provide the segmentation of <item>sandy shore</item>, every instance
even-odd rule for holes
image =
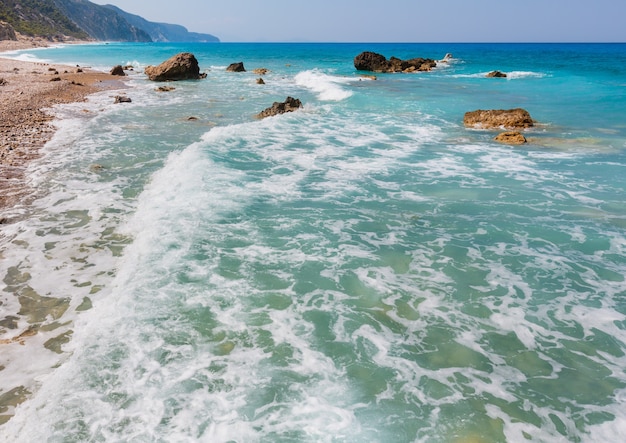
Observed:
[[[88,95],[104,89],[115,89],[123,86],[119,77],[105,73],[77,67],[18,61],[5,58],[3,52],[40,46],[46,46],[48,42],[36,39],[22,39],[18,41],[0,41],[0,209],[14,205],[27,196],[24,184],[24,172],[28,162],[38,157],[40,148],[53,136],[54,128],[50,123],[53,117],[47,109],[57,104],[83,101]],[[0,224],[10,222],[0,214]]]

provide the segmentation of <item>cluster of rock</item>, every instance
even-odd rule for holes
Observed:
[[[505,129],[507,131],[496,136],[495,140],[502,143],[517,145],[523,144],[527,142],[526,138],[518,131],[513,131],[516,129],[526,129],[534,126],[534,121],[527,110],[520,108],[515,108],[506,110],[477,110],[465,113],[464,118],[464,126],[478,129]]]
[[[354,61],[354,65],[357,70],[383,73],[404,72],[420,72],[429,71],[437,66],[437,62],[433,59],[417,58],[406,60],[402,60],[395,57],[388,59],[383,55],[373,52],[365,51],[355,57]]]
[[[479,129],[505,129],[506,131],[496,136],[495,140],[509,144],[521,144],[526,143],[526,139],[517,129],[525,129],[533,126],[534,122],[527,110],[519,108],[505,110],[478,110],[465,113],[464,118],[464,126]],[[408,60],[403,60],[393,57],[388,60],[382,55],[372,52],[363,52],[354,58],[355,69],[376,72],[403,72],[428,71],[437,66],[437,62],[431,59],[415,58]],[[190,53],[181,53],[174,56],[157,66],[146,66],[145,73],[151,81],[167,81],[205,78],[207,74],[201,74],[197,59]],[[302,107],[301,100],[288,96],[284,102],[276,102],[255,116],[260,119],[294,111]],[[243,62],[237,62],[229,65],[226,70],[230,72],[246,72]],[[116,75],[125,75],[123,66],[116,66],[110,73]],[[503,72],[495,71],[488,74],[489,77],[507,77]],[[126,97],[118,96],[115,103],[130,102]],[[253,71],[261,76],[267,73],[267,69],[262,68]],[[447,53],[445,58],[441,62],[446,63],[453,57]],[[161,87],[158,91],[167,91],[175,89]],[[257,83],[264,84],[263,79],[258,79]]]
[[[171,81],[206,78],[206,74],[201,74],[198,62],[194,55],[190,53],[181,53],[174,56],[157,66],[147,66],[144,71],[150,81]],[[272,106],[267,108],[255,116],[260,119],[294,111],[302,107],[301,101],[292,97],[288,97],[284,102],[274,102]],[[230,72],[246,72],[243,62],[237,62],[228,66],[226,70]],[[125,75],[124,69],[121,65],[115,67],[111,70],[111,74],[116,75]],[[131,103],[130,98],[123,96],[115,96],[115,103]],[[156,89],[159,92],[168,92],[176,89],[172,87],[161,86]],[[255,74],[263,75],[269,71],[264,68],[254,69]],[[257,80],[257,84],[265,84],[261,78]],[[190,120],[195,120],[195,117],[190,117]]]
[[[286,97],[288,98],[283,102],[274,102],[272,106],[267,108],[256,115],[256,117],[260,119],[277,115],[282,114],[288,112],[292,112],[302,107],[301,100],[290,97]]]

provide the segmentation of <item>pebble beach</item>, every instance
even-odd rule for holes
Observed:
[[[17,41],[0,41],[0,208],[14,205],[27,195],[23,181],[23,174],[28,162],[37,157],[40,149],[54,134],[54,127],[51,123],[53,117],[48,109],[59,104],[83,101],[89,94],[115,86],[119,88],[119,77],[82,67],[30,62],[11,59],[3,56],[7,51],[47,46],[46,41],[22,38]],[[9,222],[0,217],[2,223]]]

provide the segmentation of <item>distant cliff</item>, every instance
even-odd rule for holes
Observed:
[[[214,35],[190,32],[182,26],[171,24],[150,22],[137,15],[130,14],[112,5],[98,5],[86,0],[0,0],[0,22],[20,33],[29,36],[39,36],[54,40],[61,40],[67,37],[88,40],[146,42],[157,41],[220,42]],[[3,35],[11,35],[10,29]]]
[[[119,41],[148,42],[153,41],[147,32],[130,24],[126,19],[110,9],[86,0],[53,0],[59,9],[76,24],[93,38],[97,40]]]
[[[153,41],[160,42],[164,41],[175,42],[220,42],[218,38],[210,34],[206,34],[191,32],[181,25],[162,23],[157,23],[148,21],[140,16],[128,13],[113,5],[104,5],[104,7],[114,11],[122,17],[129,23],[134,26],[147,32]]]

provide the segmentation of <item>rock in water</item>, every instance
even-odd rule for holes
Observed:
[[[513,145],[521,145],[527,143],[526,138],[520,132],[514,131],[510,131],[508,132],[504,132],[497,135],[494,140],[501,143]]]
[[[487,74],[486,77],[491,78],[506,78],[507,76],[507,74],[497,70],[496,71],[492,71]]]
[[[116,76],[125,76],[124,68],[120,65],[116,65],[111,69],[110,74]]]
[[[534,122],[527,110],[520,108],[506,110],[478,110],[465,113],[464,118],[464,126],[483,129],[502,128],[525,128],[532,127]]]
[[[290,97],[286,97],[288,98],[283,102],[274,102],[272,106],[266,109],[259,113],[256,117],[260,119],[285,113],[294,111],[302,107],[301,100]]]
[[[366,51],[356,56],[354,60],[354,65],[357,70],[379,72],[385,73],[396,72],[404,72],[429,71],[437,65],[436,61],[432,59],[416,58],[408,60],[402,60],[392,56],[388,61],[385,56],[377,53]]]
[[[243,62],[236,62],[238,63],[233,63],[228,66],[226,70],[228,72],[246,72]]]
[[[145,73],[151,81],[171,81],[206,78],[206,74],[200,74],[199,64],[195,56],[190,53],[179,53],[157,66],[149,66],[145,68]]]

